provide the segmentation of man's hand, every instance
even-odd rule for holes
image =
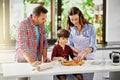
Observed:
[[[51,60],[50,59],[46,57],[46,58],[43,59],[43,62],[51,62]]]
[[[34,61],[34,62],[30,64],[35,67],[36,67],[42,63],[41,61]]]

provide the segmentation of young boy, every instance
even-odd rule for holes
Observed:
[[[75,60],[76,57],[75,57],[71,48],[67,45],[66,45],[68,42],[68,38],[70,33],[68,33],[70,32],[64,29],[60,29],[60,31],[59,29],[57,34],[58,40],[58,44],[55,45],[53,49],[51,59],[53,60],[64,61],[68,61],[69,59],[69,55],[73,61],[74,60]],[[57,75],[57,78],[60,80],[66,80],[66,75],[62,74],[64,75]],[[74,75],[78,80],[82,80],[82,75],[80,74],[76,74]]]

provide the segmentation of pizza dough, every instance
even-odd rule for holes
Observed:
[[[85,63],[82,61],[78,62],[72,61],[64,61],[60,63],[65,66],[80,66]]]

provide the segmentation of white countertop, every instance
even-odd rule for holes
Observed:
[[[41,71],[33,71],[33,68],[30,64],[26,63],[8,63],[2,64],[3,76],[6,77],[28,77],[38,75],[49,75],[64,74],[68,74],[79,73],[83,73],[98,72],[107,72],[116,71],[120,71],[120,65],[118,66],[113,66],[110,62],[109,60],[101,61],[100,64],[91,64],[91,62],[95,61],[93,60],[89,60],[87,61],[86,61],[84,65],[80,66],[66,66],[58,65],[54,65],[53,68]]]

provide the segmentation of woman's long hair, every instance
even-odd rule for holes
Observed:
[[[67,29],[70,30],[70,27],[75,25],[70,21],[69,15],[70,16],[78,14],[79,16],[79,21],[82,29],[84,26],[84,24],[89,24],[89,21],[85,19],[83,13],[82,15],[82,11],[78,8],[76,7],[72,7],[69,12],[68,14],[67,25]]]

